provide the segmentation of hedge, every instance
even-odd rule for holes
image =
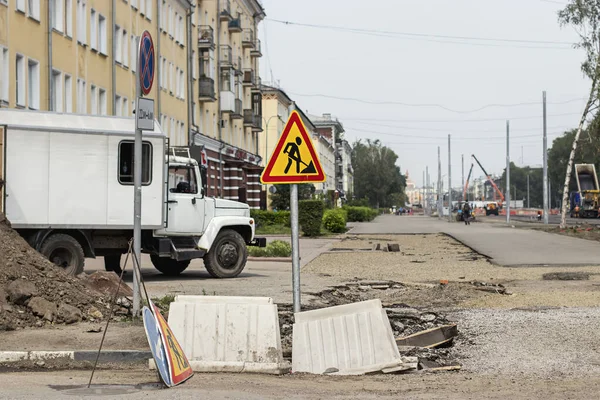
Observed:
[[[343,207],[347,212],[347,218],[348,222],[365,222],[372,221],[375,217],[379,215],[379,211],[366,207]]]
[[[303,200],[299,202],[299,224],[302,231],[305,236],[316,236],[320,235],[320,230],[322,222],[324,210],[324,203],[320,200]]]
[[[268,243],[266,247],[262,248],[258,247],[248,247],[248,251],[250,256],[257,257],[290,257],[292,251],[290,243],[284,241],[278,240],[273,241]]]
[[[329,231],[333,233],[342,233],[346,231],[347,214],[345,210],[341,209],[333,209],[325,211],[323,219],[323,226]]]
[[[251,216],[255,221],[257,227],[262,227],[276,225],[281,225],[285,226],[290,227],[290,211],[275,211],[255,210],[251,210]]]

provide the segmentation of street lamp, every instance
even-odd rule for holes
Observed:
[[[268,144],[269,124],[271,120],[271,119],[275,118],[275,117],[279,119],[280,121],[285,123],[281,117],[281,115],[275,115],[277,116],[272,116],[267,120],[266,121],[264,117],[262,118],[265,123],[265,165],[267,165],[268,161],[269,154],[268,151]]]

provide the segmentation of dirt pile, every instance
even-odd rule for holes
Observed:
[[[0,212],[0,331],[12,330],[35,326],[39,327],[49,324],[64,323],[68,324],[86,320],[91,321],[104,319],[108,312],[110,297],[88,286],[79,278],[67,276],[62,270],[51,263],[26,243],[17,232],[11,229],[9,221]]]

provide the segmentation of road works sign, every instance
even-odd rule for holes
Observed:
[[[262,184],[287,184],[324,182],[326,178],[321,165],[309,136],[298,112],[293,111],[288,120],[282,134],[268,163],[261,177]]]
[[[169,371],[169,366],[167,360],[166,351],[161,337],[159,325],[155,317],[149,308],[144,306],[142,310],[143,322],[153,357],[162,382],[168,387],[174,386],[173,385]]]
[[[178,385],[188,379],[194,374],[186,356],[172,331],[156,306],[151,303],[153,308],[155,317],[158,322],[162,338],[166,351],[167,359],[172,386]]]

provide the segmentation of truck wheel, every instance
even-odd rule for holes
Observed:
[[[190,264],[190,260],[182,261],[178,261],[171,258],[161,257],[155,255],[151,255],[151,260],[155,268],[163,274],[167,276],[176,276],[182,273]]]
[[[204,257],[204,264],[206,269],[210,275],[216,278],[232,278],[238,276],[244,269],[248,257],[247,248],[244,240],[240,234],[233,230],[226,229],[219,232],[210,250]]]
[[[41,246],[40,253],[46,257],[56,265],[64,269],[68,275],[75,276],[83,272],[84,268],[84,253],[82,248],[78,241],[70,235],[64,234],[54,234],[45,240]]]
[[[122,271],[121,264],[120,266],[121,256],[120,254],[118,255],[108,255],[104,256],[105,271],[114,272],[118,275],[121,275]]]

